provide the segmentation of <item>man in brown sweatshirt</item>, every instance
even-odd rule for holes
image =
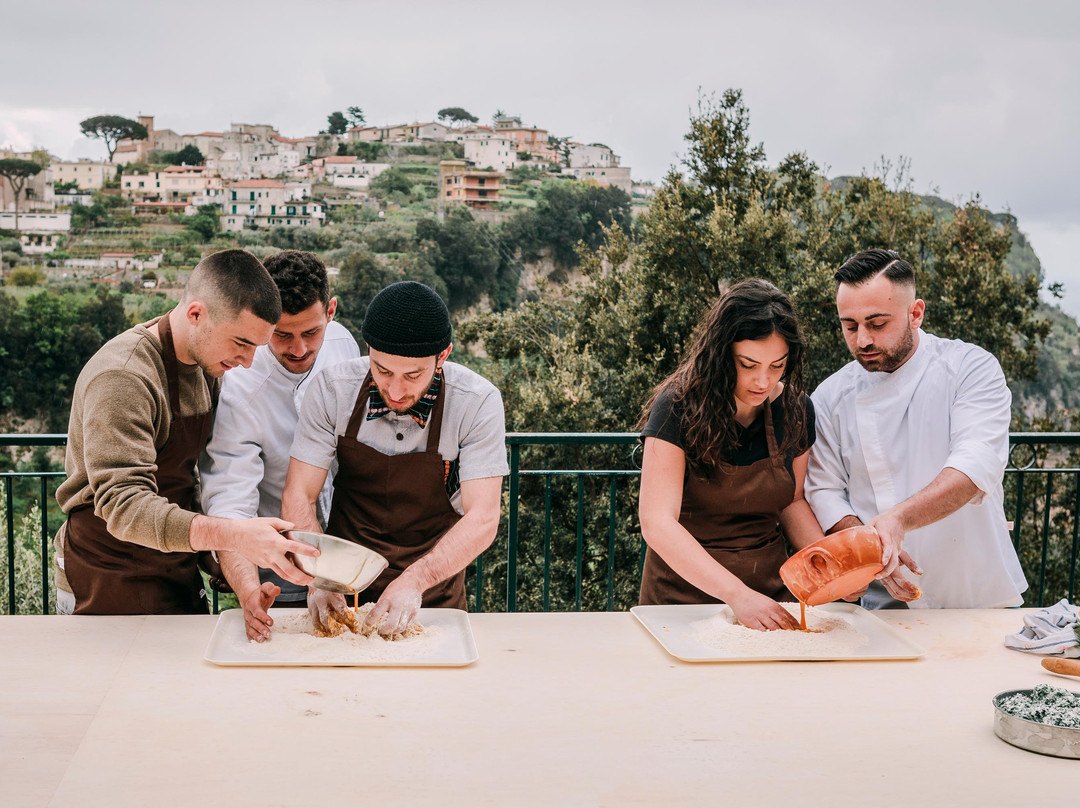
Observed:
[[[199,551],[230,550],[302,586],[313,580],[293,565],[285,553],[315,555],[307,544],[287,540],[280,533],[293,525],[278,518],[220,519],[197,514],[196,461],[206,443],[222,376],[230,367],[250,366],[256,346],[267,343],[281,312],[278,289],[259,260],[243,250],[227,250],[207,256],[194,268],[180,303],[165,316],[134,327],[107,342],[82,369],[74,391],[65,462],[67,478],[57,491],[57,500],[68,517],[57,536],[57,612],[78,614],[207,613],[207,603],[197,562]]]

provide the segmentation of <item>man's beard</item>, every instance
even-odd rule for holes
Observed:
[[[855,354],[854,357],[864,369],[874,372],[891,372],[903,364],[910,355],[914,345],[914,338],[912,329],[906,329],[904,337],[897,346],[890,350],[885,350],[875,346],[871,346],[872,350],[867,352],[880,352],[880,356],[868,361],[861,357],[861,351]]]

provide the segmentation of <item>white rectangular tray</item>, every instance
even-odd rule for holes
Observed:
[[[893,660],[918,658],[926,653],[925,649],[904,636],[899,631],[861,607],[848,603],[832,603],[813,608],[836,614],[845,615],[855,629],[870,638],[867,644],[846,654],[819,655],[805,654],[780,656],[776,655],[757,655],[745,652],[727,652],[707,644],[696,637],[692,624],[722,612],[731,615],[730,606],[715,604],[689,605],[653,605],[632,607],[631,612],[644,627],[668,653],[678,659],[688,662],[808,661],[861,660]]]
[[[452,667],[469,665],[478,659],[478,652],[467,613],[457,609],[422,608],[416,619],[426,627],[437,629],[438,635],[434,643],[419,654],[409,648],[410,639],[386,644],[384,655],[377,659],[368,656],[359,648],[349,648],[331,661],[316,659],[295,650],[289,652],[280,645],[275,647],[273,638],[260,644],[247,640],[242,609],[231,609],[221,613],[205,652],[204,659],[217,665],[226,666],[436,666]],[[276,621],[305,614],[305,609],[270,608],[269,613]],[[391,656],[395,648],[401,648],[401,655],[398,659]],[[333,643],[339,638],[328,638],[318,642]]]

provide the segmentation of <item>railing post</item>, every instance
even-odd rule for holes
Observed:
[[[609,479],[609,509],[608,542],[607,610],[612,612],[614,605],[614,590],[616,518],[616,478],[612,475]]]
[[[15,615],[15,572],[16,560],[15,555],[14,522],[13,479],[5,477],[5,493],[7,524],[8,583],[8,615]]]
[[[49,614],[49,566],[48,562],[49,554],[48,507],[46,477],[42,476],[40,480],[40,496],[39,500],[41,515],[41,565],[42,587],[42,615]]]
[[[1072,540],[1070,554],[1070,570],[1068,596],[1069,602],[1074,602],[1077,566],[1078,551],[1080,543],[1080,472],[1074,475],[1075,488],[1074,509],[1073,513],[1074,517]]]
[[[584,541],[584,475],[577,474],[577,492],[578,496],[577,509],[576,550],[575,599],[575,610],[580,612],[582,603]]]
[[[552,487],[550,474],[545,476],[544,558],[543,587],[543,608],[544,612],[550,611],[551,558],[551,509]]]
[[[508,556],[506,606],[508,612],[516,612],[517,578],[518,555],[519,481],[520,447],[513,443],[510,447],[509,470],[509,500],[508,523]]]
[[[1021,529],[1023,514],[1023,495],[1025,474],[1023,470],[1018,470],[1017,475],[1017,490],[1013,531],[1013,540],[1014,548],[1019,555],[1020,550],[1020,545]]]
[[[1040,565],[1038,607],[1044,607],[1047,556],[1050,542],[1050,513],[1052,501],[1052,491],[1053,473],[1049,472],[1046,476],[1046,483],[1043,522],[1043,538]]]

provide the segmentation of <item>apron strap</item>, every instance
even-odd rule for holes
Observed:
[[[776,439],[772,415],[772,402],[768,400],[765,403],[765,427],[769,456],[775,458],[778,453],[778,447]]]
[[[446,383],[445,376],[442,374],[439,394],[435,406],[428,423],[428,427],[429,434],[426,449],[430,453],[438,453],[439,443],[441,435],[442,419],[446,394]],[[443,374],[442,368],[437,373]]]
[[[163,350],[163,358],[166,374],[166,379],[169,392],[170,410],[173,417],[180,417],[179,382],[178,361],[176,355],[171,326],[169,312],[162,316],[158,323],[158,328]]]
[[[370,399],[370,389],[373,378],[369,369],[359,389],[353,411],[345,431],[344,437],[354,440],[358,440],[358,432],[362,422],[364,410]]]

